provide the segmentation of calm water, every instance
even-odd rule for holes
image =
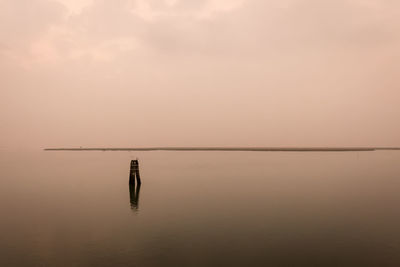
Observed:
[[[400,152],[279,152],[46,152],[1,151],[0,159],[0,266],[303,266],[400,266]],[[138,200],[134,190],[128,186],[130,160],[139,157],[142,182]]]

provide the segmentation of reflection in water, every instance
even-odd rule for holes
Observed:
[[[141,185],[141,181],[139,171],[139,163],[137,159],[135,160],[131,160],[130,167],[130,172],[129,187],[130,197],[131,209],[136,210],[138,210],[139,196],[140,189]],[[135,187],[135,180],[137,180],[137,187]]]
[[[139,196],[141,184],[138,184],[136,188],[135,184],[129,184],[130,202],[132,211],[133,210],[138,210],[139,206]]]

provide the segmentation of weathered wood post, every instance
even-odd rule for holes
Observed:
[[[130,175],[129,184],[135,184],[135,177],[139,186],[141,183],[140,175],[139,170],[139,165],[138,160],[131,160],[130,169]]]
[[[135,161],[131,160],[130,167],[129,183],[130,184],[134,185],[135,183],[135,175],[134,166],[134,162]]]

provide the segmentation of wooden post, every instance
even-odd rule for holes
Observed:
[[[139,165],[138,160],[131,160],[130,169],[130,175],[129,184],[135,184],[135,177],[139,186],[141,183],[140,175],[139,170]]]
[[[130,169],[129,184],[130,184],[134,185],[135,183],[135,175],[134,166],[134,162],[135,161],[131,160]]]

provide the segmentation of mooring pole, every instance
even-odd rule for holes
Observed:
[[[135,175],[134,166],[134,162],[132,159],[130,165],[130,169],[129,184],[130,184],[134,185],[135,183]]]
[[[140,175],[139,170],[139,165],[138,160],[131,160],[130,169],[130,175],[129,184],[135,184],[135,177],[139,186],[141,183]]]

